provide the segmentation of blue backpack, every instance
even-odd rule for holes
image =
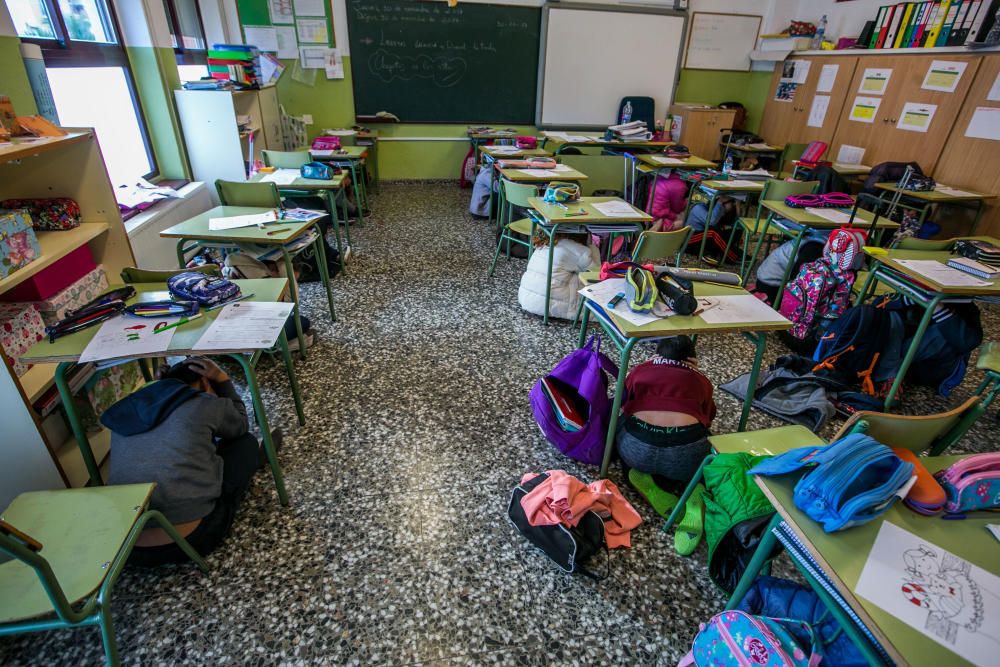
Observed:
[[[203,273],[195,272],[183,272],[170,277],[167,281],[168,290],[173,295],[185,300],[198,302],[201,306],[209,306],[238,297],[241,293],[240,286],[226,279],[214,277]]]
[[[812,667],[821,663],[822,657],[819,651],[814,630],[808,623],[802,621],[754,616],[738,610],[723,611],[712,617],[707,624],[701,624],[700,629],[693,642],[692,650],[678,663],[678,667],[714,667],[718,665],[753,665],[763,667]]]
[[[902,492],[914,476],[914,464],[902,460],[887,446],[862,433],[857,433],[845,437],[828,445],[812,446],[797,448],[763,462],[750,469],[749,473],[773,476],[798,470],[803,467],[814,465],[797,483],[794,490],[794,502],[796,507],[821,524],[826,532],[832,532],[868,522],[885,512],[897,500],[906,495]]]

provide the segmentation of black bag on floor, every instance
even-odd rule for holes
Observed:
[[[294,258],[299,273],[298,282],[303,283],[320,281],[321,277],[318,266],[314,245],[310,244]],[[322,240],[324,246],[329,274],[331,278],[338,274],[341,268],[341,260],[338,250],[331,247],[324,233]]]
[[[535,546],[541,550],[561,568],[568,573],[578,572],[596,580],[601,580],[607,577],[610,570],[610,559],[608,558],[608,571],[603,576],[594,573],[581,564],[605,546],[603,520],[594,511],[588,511],[575,528],[569,528],[563,525],[531,526],[521,505],[521,499],[537,486],[549,477],[545,472],[514,488],[508,507],[508,517],[516,529]]]

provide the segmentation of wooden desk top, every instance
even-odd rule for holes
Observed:
[[[548,169],[533,170],[529,168],[510,168],[498,170],[505,179],[515,182],[522,182],[545,183],[556,181],[581,181],[589,179],[586,174],[574,169],[562,169],[558,170]],[[555,175],[530,173],[524,169],[531,171],[540,171],[551,172]]]
[[[567,204],[568,210],[556,205],[545,202],[539,197],[533,197],[528,200],[530,205],[543,217],[547,224],[553,225],[566,224],[598,224],[607,225],[619,223],[632,225],[637,222],[648,222],[654,220],[651,216],[630,205],[636,215],[625,217],[618,217],[606,216],[592,205],[608,202],[619,202],[627,204],[623,199],[616,197],[581,197],[578,201]],[[585,215],[572,215],[578,211],[584,211]]]
[[[697,156],[690,156],[686,158],[673,158],[660,154],[643,154],[634,156],[638,161],[646,165],[659,169],[698,169],[711,168],[717,165],[713,162]]]
[[[218,206],[160,232],[160,236],[167,238],[179,238],[228,243],[252,243],[264,245],[282,245],[299,237],[314,225],[314,221],[304,222],[279,221],[266,225],[263,229],[253,226],[224,230],[209,230],[209,221],[214,218],[218,218],[267,213],[274,210],[270,208]],[[284,231],[272,235],[268,233],[279,229]]]
[[[931,191],[914,191],[899,188],[895,183],[878,183],[874,186],[881,190],[892,192],[901,192],[904,196],[931,202],[975,201],[995,198],[997,195],[989,193],[982,193],[970,191],[960,188],[953,188],[966,193],[961,195],[942,192],[936,189]]]
[[[342,188],[348,175],[346,171],[341,171],[328,180],[318,179],[310,179],[298,177],[289,184],[276,184],[279,190],[284,189],[309,190],[333,190]],[[248,180],[252,183],[267,182],[263,180],[270,174],[262,173],[258,173]],[[337,158],[329,158],[332,160]]]
[[[765,208],[786,219],[799,224],[818,229],[830,229],[840,227],[843,223],[835,222],[808,212],[806,209],[790,207],[782,200],[764,200],[761,204]],[[873,217],[873,213],[859,208],[855,221],[856,226],[864,228],[870,227]],[[882,216],[875,225],[879,229],[897,229],[900,225]]]
[[[884,250],[880,249],[864,248],[865,254],[887,267],[905,276],[914,282],[925,286],[936,293],[959,296],[1000,296],[1000,277],[992,280],[980,279],[975,276],[969,276],[990,283],[989,286],[945,286],[934,280],[918,273],[901,263],[897,260],[933,260],[945,265],[948,260],[958,256],[946,251],[906,250],[898,249]],[[987,238],[985,240],[1000,246],[1000,240]]]

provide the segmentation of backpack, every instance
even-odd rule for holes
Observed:
[[[475,152],[475,148],[470,146],[466,156],[463,160],[460,172],[460,181],[459,179],[460,188],[465,188],[470,187],[475,180],[476,176]]]
[[[877,395],[873,376],[889,341],[891,331],[890,312],[884,308],[869,304],[863,304],[849,308],[829,326],[821,337],[813,356],[817,364],[813,369],[813,373],[833,375],[848,385],[860,384],[863,391],[870,395]]]
[[[883,182],[888,182],[897,183],[905,172],[907,167],[913,167],[915,175],[924,175],[919,165],[915,162],[904,163],[900,162],[885,162],[877,165],[873,168],[864,182],[861,193],[869,194],[878,196],[881,191],[876,188],[876,184]]]
[[[854,272],[841,270],[830,262],[827,257],[821,257],[815,261],[802,265],[795,279],[785,286],[780,308],[781,314],[794,323],[789,334],[800,340],[804,340],[814,333],[825,320],[837,318],[850,304],[851,290],[855,277]]]
[[[828,147],[827,143],[820,141],[813,141],[807,147],[796,163],[808,167],[818,167],[821,163],[821,159],[825,153]]]
[[[586,464],[600,465],[603,459],[606,435],[610,418],[611,404],[608,394],[608,385],[606,373],[617,377],[618,370],[614,363],[600,351],[600,336],[594,334],[582,348],[576,349],[559,362],[546,378],[556,386],[565,398],[578,403],[579,411],[587,418],[580,430],[570,431],[564,429],[546,392],[541,378],[531,389],[529,398],[533,414],[543,434],[561,453]]]
[[[856,271],[863,265],[864,257],[862,250],[867,240],[867,233],[863,230],[850,225],[844,225],[832,232],[828,238],[824,248],[824,253],[829,259],[831,263],[842,271]]]
[[[203,306],[209,306],[238,297],[241,293],[239,286],[226,278],[218,278],[197,272],[183,272],[169,277],[166,283],[170,294],[183,300],[196,301]]]
[[[816,635],[811,625],[803,621],[751,615],[739,610],[729,610],[714,615],[707,624],[701,624],[692,646],[692,650],[678,663],[678,667],[713,667],[717,665],[759,665],[763,667],[810,667],[820,664],[822,657],[819,651]]]

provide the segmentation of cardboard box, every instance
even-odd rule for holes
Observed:
[[[12,366],[16,375],[21,376],[32,366],[21,362],[17,359],[37,342],[43,340],[45,335],[45,325],[38,311],[30,304],[0,304],[0,346],[12,362]]]
[[[8,211],[0,210],[0,279],[5,278],[37,258],[41,253],[40,247],[30,219],[20,211]]]
[[[108,289],[108,282],[103,266],[99,265],[66,288],[47,299],[40,301],[25,302],[31,305],[38,310],[45,325],[50,326],[64,318],[69,311],[80,307]]]

